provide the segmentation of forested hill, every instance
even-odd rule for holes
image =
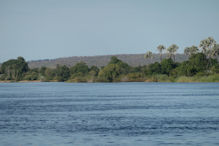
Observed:
[[[52,60],[47,59],[43,60],[29,61],[28,64],[30,68],[38,68],[43,66],[53,68],[55,68],[57,64],[62,65],[73,66],[77,63],[82,61],[86,63],[87,63],[88,66],[90,66],[94,65],[100,67],[102,66],[106,66],[110,60],[111,56],[115,56],[119,59],[127,63],[132,66],[136,66],[148,64],[155,62],[159,62],[159,54],[154,54],[154,57],[151,59],[144,59],[144,54],[119,54],[117,55],[111,55],[93,56],[79,56],[81,57],[76,56],[63,58],[51,59]],[[179,62],[185,61],[188,58],[183,54],[177,54],[176,57],[176,61]],[[167,57],[167,54],[165,54],[164,53],[163,58]]]

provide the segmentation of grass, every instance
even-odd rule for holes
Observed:
[[[219,74],[212,74],[214,75],[202,76],[197,76],[189,77],[183,76],[176,78],[175,82],[219,82]]]

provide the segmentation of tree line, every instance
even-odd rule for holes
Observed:
[[[129,65],[116,57],[113,56],[110,61],[106,66],[99,68],[97,66],[93,66],[89,67],[86,63],[80,62],[71,67],[58,65],[54,69],[45,67],[30,69],[27,63],[23,57],[19,57],[16,59],[12,59],[5,62],[1,65],[0,72],[0,80],[7,81],[16,81],[25,80],[32,81],[36,80],[45,81],[58,81],[62,82],[66,81],[71,82],[104,82],[137,81],[168,81],[172,82],[177,81],[189,80],[194,81],[219,81],[219,64],[217,59],[219,54],[219,46],[216,42],[212,37],[208,37],[208,38],[201,41],[199,47],[195,46],[187,47],[184,50],[184,54],[188,56],[188,60],[180,63],[175,61],[176,60],[175,55],[179,47],[175,43],[167,48],[163,45],[159,45],[157,49],[160,55],[160,62],[151,63],[151,64],[142,66],[134,67]],[[149,50],[144,56],[147,61],[153,58],[153,53]],[[162,57],[165,50],[168,55],[167,59]]]

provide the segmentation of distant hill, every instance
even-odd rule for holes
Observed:
[[[110,60],[111,57],[114,56],[118,57],[118,58],[132,66],[146,65],[147,64],[155,62],[159,62],[159,54],[155,54],[153,59],[144,59],[144,54],[119,54],[117,55],[111,55],[93,56],[79,56],[81,57],[76,56],[63,58],[51,59],[52,60],[48,59],[43,60],[29,61],[28,63],[30,68],[38,68],[43,66],[53,68],[55,68],[57,64],[62,65],[73,66],[77,63],[81,61],[82,61],[88,64],[88,66],[90,66],[94,65],[99,67],[107,65]],[[177,54],[176,57],[176,61],[179,62],[185,61],[187,58],[185,55],[181,54]],[[165,55],[164,53],[163,58],[167,57],[166,53]]]

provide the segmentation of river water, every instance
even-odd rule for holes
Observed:
[[[44,83],[0,83],[0,145],[5,146],[37,146],[41,145],[46,146],[54,145],[85,146],[146,146],[161,146],[165,145],[180,146],[219,146],[219,83],[48,83]]]

